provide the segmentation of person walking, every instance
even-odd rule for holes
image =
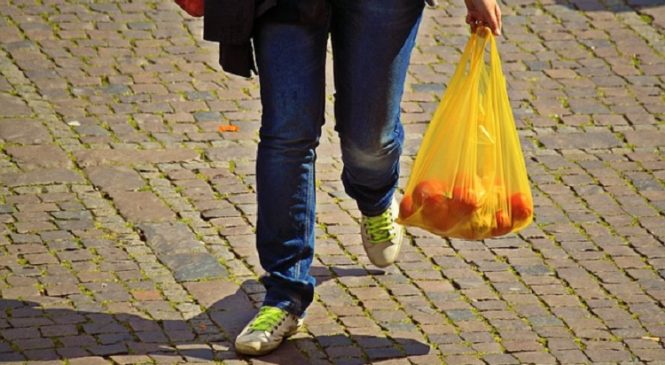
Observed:
[[[404,237],[404,228],[396,223],[398,205],[393,195],[397,186],[404,133],[400,118],[400,106],[407,69],[425,4],[425,0],[260,0],[255,3],[226,1],[246,8],[232,12],[220,10],[222,2],[205,1],[205,18],[214,12],[213,6],[217,6],[220,16],[246,29],[244,21],[233,14],[262,14],[253,21],[251,32],[259,77],[262,114],[256,165],[257,205],[256,244],[261,265],[266,273],[260,280],[267,290],[260,310],[235,339],[235,349],[239,354],[262,355],[273,351],[289,336],[297,331],[306,310],[313,300],[315,280],[309,271],[314,256],[315,195],[315,172],[316,150],[324,123],[326,50],[329,35],[332,43],[335,92],[335,128],[340,138],[343,167],[341,179],[347,194],[355,200],[362,215],[360,231],[363,245],[370,261],[378,267],[387,267],[396,260]],[[237,33],[226,31],[229,47],[222,45],[220,64],[247,76],[254,65],[247,53],[252,45],[236,41]],[[467,21],[473,29],[481,25],[487,26],[497,35],[500,31],[500,10],[494,0],[467,0]],[[218,40],[219,23],[215,17],[204,25],[210,39]]]

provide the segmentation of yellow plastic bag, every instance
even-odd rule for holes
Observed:
[[[480,28],[477,32],[471,35],[460,61],[428,128],[417,156],[400,207],[399,223],[409,226],[418,226],[441,236],[476,240],[503,235],[520,230],[531,223],[533,216],[533,202],[523,155],[507,93],[505,80],[494,38],[488,28]],[[489,44],[489,62],[485,61],[485,50]]]

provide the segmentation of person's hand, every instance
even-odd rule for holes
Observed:
[[[470,25],[473,33],[479,26],[486,26],[492,31],[494,35],[500,35],[502,26],[501,19],[501,11],[496,1],[497,0],[465,0],[465,2],[467,9],[466,23]]]

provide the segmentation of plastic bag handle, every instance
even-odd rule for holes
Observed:
[[[482,44],[483,45],[476,48],[477,52],[473,55],[482,57],[485,47],[489,45],[490,61],[488,66],[492,67],[492,70],[494,70],[495,66],[502,64],[501,63],[496,43],[496,39],[489,27],[479,27],[476,31],[472,36],[474,38],[479,39],[477,38],[483,39]]]
[[[484,51],[489,37],[491,42],[495,41],[488,27],[481,27],[476,30],[469,39],[462,54],[448,86],[447,89],[458,89],[461,82],[477,90],[480,76],[480,69],[483,67],[477,67],[479,62],[484,62]],[[440,113],[447,108],[448,104],[458,99],[450,95],[443,94],[440,104],[434,114],[432,119],[436,120],[440,118]],[[421,168],[430,164],[432,157],[428,157],[421,165],[411,172],[419,176]],[[432,144],[437,142],[433,140],[423,141],[420,150],[429,150]],[[498,52],[494,43],[490,43],[491,49],[498,58]],[[412,186],[407,186],[407,189],[412,189]],[[467,70],[473,71],[470,74]],[[486,30],[485,34],[483,30]]]

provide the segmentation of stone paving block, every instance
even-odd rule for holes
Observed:
[[[49,168],[24,172],[0,174],[0,183],[6,186],[13,187],[32,185],[65,184],[77,184],[85,182],[79,174],[71,170],[63,168]]]
[[[609,132],[589,132],[587,133],[560,133],[541,136],[537,138],[548,148],[555,149],[570,149],[574,148],[585,149],[606,149],[616,147],[620,147],[622,144],[615,135]]]
[[[70,283],[65,284],[58,284],[51,286],[46,287],[46,293],[51,296],[61,296],[81,293],[77,285]]]
[[[114,164],[132,165],[143,163],[160,163],[181,162],[197,160],[199,156],[196,151],[189,149],[172,149],[170,150],[81,150],[74,153],[79,165],[86,167],[91,166]]]
[[[147,244],[154,249],[158,254],[189,253],[202,253],[206,252],[204,246],[196,240],[192,232],[185,224],[179,223],[148,223],[144,224],[139,227],[145,237]]]
[[[170,221],[175,219],[175,215],[154,193],[146,191],[138,192],[122,192],[114,191],[112,195],[113,200],[120,213],[129,221],[138,223],[145,222],[161,222]]]
[[[206,152],[206,157],[213,161],[225,161],[237,159],[246,159],[252,157],[256,152],[256,146],[229,145],[229,146],[208,149]]]
[[[57,168],[59,167],[70,168],[72,164],[71,161],[63,151],[56,146],[50,145],[35,145],[33,146],[25,146],[9,147],[5,150],[19,166],[25,169],[46,168]]]
[[[180,223],[173,224],[169,223],[148,223],[140,225],[140,228],[146,239],[146,243],[155,250],[158,258],[170,269],[174,271],[174,276],[177,281],[192,281],[207,278],[213,278],[227,275],[226,269],[220,265],[214,257],[206,251],[204,247],[200,242],[196,240],[194,235],[184,224]]]
[[[23,100],[19,97],[4,93],[0,93],[0,110],[3,110],[2,115],[6,117],[15,117],[20,116],[27,115],[31,114],[31,110]]]
[[[623,132],[627,142],[633,145],[643,147],[663,147],[663,139],[665,136],[665,132],[661,131],[649,131],[645,130],[643,131],[627,131]]]
[[[520,0],[502,3],[505,34],[498,41],[516,123],[529,169],[536,209],[535,223],[517,235],[480,242],[443,239],[411,227],[398,264],[385,270],[372,270],[361,245],[357,222],[361,214],[340,183],[339,139],[334,129],[333,82],[326,86],[326,123],[318,150],[316,299],[308,314],[305,329],[270,356],[248,360],[233,353],[232,340],[255,311],[266,292],[255,279],[263,273],[255,251],[255,156],[261,110],[259,80],[230,77],[217,68],[217,49],[200,40],[201,19],[189,19],[171,2],[160,3],[146,12],[142,2],[76,4],[65,0],[28,5],[14,2],[0,9],[0,160],[0,334],[17,337],[20,353],[0,342],[0,359],[77,363],[188,362],[348,364],[529,363],[663,363],[665,253],[662,249],[665,165],[659,152],[663,108],[661,83],[663,74],[661,5],[645,0],[610,2],[578,0],[535,7]],[[400,188],[405,187],[419,145],[468,36],[463,2],[426,10],[408,72],[401,118],[407,131]],[[218,133],[220,124],[238,125],[240,132]]]
[[[170,269],[174,271],[174,278],[179,282],[197,280],[209,278],[213,278],[227,275],[226,271],[217,261],[212,255],[205,253],[193,253],[189,254],[182,254],[164,255],[161,259]]]
[[[127,191],[134,191],[140,189],[145,186],[145,182],[135,170],[126,167],[116,166],[112,167],[100,166],[94,166],[85,169],[86,173],[94,185],[107,192],[116,190]]]
[[[121,365],[140,364],[147,363],[151,363],[152,361],[148,356],[144,355],[116,355],[110,357],[111,360]]]
[[[22,144],[27,145],[47,143],[51,142],[52,139],[46,127],[44,127],[38,120],[16,119],[10,119],[8,120],[0,120],[0,138],[6,142]]]
[[[112,363],[112,362],[101,357],[94,356],[89,356],[85,357],[75,358],[69,360],[69,363],[73,365],[107,365]]]
[[[184,285],[187,290],[200,304],[206,308],[212,308],[215,304],[229,296],[236,294],[240,288],[235,284],[226,280],[209,280],[211,281],[197,282],[191,282],[184,284]],[[229,308],[219,308],[225,310]]]

